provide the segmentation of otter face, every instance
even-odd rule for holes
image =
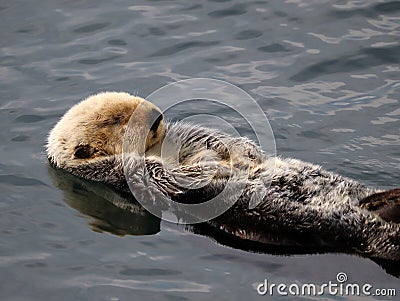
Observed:
[[[156,120],[151,126],[147,137],[145,146],[146,150],[150,148],[162,139],[164,131],[163,116],[159,109],[154,105],[142,98],[133,96],[127,93],[113,92],[104,92],[96,95],[91,96],[72,107],[62,118],[52,130],[48,138],[47,151],[47,155],[52,164],[60,168],[79,165],[89,160],[101,157],[122,154],[122,145],[125,131],[131,116],[140,104],[141,109],[139,118],[145,122]]]

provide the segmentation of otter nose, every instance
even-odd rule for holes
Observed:
[[[152,109],[150,115],[150,122],[152,122],[152,126],[151,126],[150,130],[154,132],[154,137],[156,137],[157,130],[159,126],[161,121],[163,120],[163,116],[161,112],[155,109]]]

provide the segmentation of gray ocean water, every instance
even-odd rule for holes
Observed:
[[[106,90],[128,91],[144,97],[168,83],[193,77],[215,78],[235,84],[253,96],[267,115],[275,135],[278,154],[313,162],[366,184],[385,188],[400,187],[400,1],[327,1],[321,0],[251,1],[216,0],[212,1],[82,1],[8,1],[2,0],[0,6],[0,300],[7,300],[282,300],[315,300],[310,296],[258,296],[255,286],[266,279],[274,283],[324,283],[335,280],[339,271],[347,274],[349,283],[370,283],[374,288],[397,288],[397,297],[368,296],[365,300],[397,300],[400,290],[399,270],[384,267],[369,259],[343,254],[296,254],[289,256],[251,252],[230,246],[175,224],[163,222],[146,213],[135,215],[116,208],[107,200],[114,195],[104,187],[89,184],[50,169],[44,154],[45,136],[69,107],[91,94]],[[359,297],[324,295],[325,300],[360,300]]]

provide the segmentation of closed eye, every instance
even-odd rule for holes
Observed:
[[[153,120],[155,117],[155,120],[150,129],[152,131],[155,133],[155,136],[153,137],[156,137],[156,134],[158,128],[160,124],[163,119],[163,115],[157,110],[153,109],[151,113],[152,116],[151,116]]]

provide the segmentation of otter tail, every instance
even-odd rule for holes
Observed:
[[[396,188],[398,189],[393,189],[381,192],[375,193],[361,200],[359,204],[361,208],[365,209],[371,212],[378,214],[384,220],[389,222],[400,223],[400,188]]]

